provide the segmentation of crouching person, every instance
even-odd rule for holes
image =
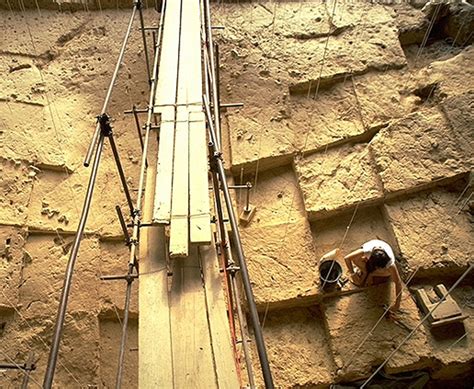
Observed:
[[[395,257],[392,249],[389,244],[381,240],[372,240],[363,244],[362,247],[352,252],[344,257],[345,262],[350,273],[351,281],[358,286],[371,286],[379,283],[386,282],[389,278],[395,283],[396,291],[396,302],[391,306],[390,310],[393,314],[400,309],[402,284],[398,270],[395,264]]]

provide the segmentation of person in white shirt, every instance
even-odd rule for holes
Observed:
[[[364,243],[361,248],[357,249],[344,257],[345,262],[350,272],[351,281],[358,286],[370,286],[376,284],[377,279],[390,277],[395,284],[396,290],[396,301],[390,308],[391,313],[400,310],[402,284],[401,279],[397,268],[395,264],[395,256],[393,251],[389,244],[381,240],[374,239]]]

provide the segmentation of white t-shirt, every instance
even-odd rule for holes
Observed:
[[[390,259],[385,268],[389,268],[389,267],[394,265],[395,263],[395,256],[393,251],[389,244],[381,240],[374,239],[367,242],[362,245],[362,248],[363,252],[369,256],[374,248],[380,248],[384,250]]]

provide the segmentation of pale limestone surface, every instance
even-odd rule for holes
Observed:
[[[6,159],[0,158],[0,175],[2,178],[0,185],[0,221],[2,224],[17,225],[22,225],[26,219],[32,189],[37,170],[30,167],[25,163],[11,161]]]
[[[31,255],[31,262],[25,265],[23,272],[23,283],[19,290],[21,302],[24,308],[23,315],[29,319],[41,316],[55,317],[62,287],[64,274],[72,243],[72,237],[63,238],[55,234],[47,235],[34,235],[28,237],[24,248]],[[95,266],[100,256],[99,246],[96,239],[84,239],[81,244],[80,251],[75,269],[77,276],[73,278],[68,306],[71,312],[83,312],[98,313],[100,308],[97,298],[97,271]]]
[[[407,293],[403,294],[401,307],[403,312],[400,316],[400,320],[407,329],[394,322],[383,319],[360,348],[359,346],[366,336],[372,329],[384,311],[383,306],[394,301],[394,288],[388,283],[352,295],[334,298],[324,303],[324,311],[330,336],[330,344],[337,365],[340,369],[339,378],[344,380],[359,379],[369,376],[372,368],[382,362],[409,332],[408,328],[414,329],[419,320],[418,308]],[[421,327],[401,348],[387,364],[386,371],[390,373],[395,373],[400,371],[420,369],[428,365],[431,350],[430,349],[425,331]]]
[[[316,256],[318,259],[335,248],[340,248],[343,255],[346,255],[362,246],[362,244],[372,239],[378,239],[383,240],[390,244],[393,249],[397,257],[399,253],[396,240],[388,227],[379,206],[375,207],[359,207],[356,211],[355,207],[341,215],[312,223],[312,229],[316,250]],[[347,271],[345,264],[342,264],[344,271]]]
[[[102,378],[100,383],[105,387],[114,387],[118,356],[118,351],[117,346],[120,342],[122,331],[122,327],[118,321],[105,318],[101,318],[99,322],[100,334],[100,369]],[[136,319],[130,319],[128,326],[127,341],[130,346],[126,348],[125,353],[124,375],[123,386],[129,388],[133,388],[138,387],[138,375],[135,367],[138,366],[138,323]]]
[[[295,170],[297,171],[299,184],[303,195],[306,211],[310,220],[326,217],[337,211],[341,211],[348,208],[357,203],[372,202],[382,198],[382,188],[373,163],[371,150],[364,143],[352,146],[346,145],[310,155],[295,160]]]
[[[434,336],[430,337],[430,342],[433,349],[434,356],[439,362],[439,366],[433,374],[433,378],[438,379],[449,379],[454,376],[461,377],[472,373],[474,364],[474,288],[471,286],[461,286],[453,291],[452,296],[458,304],[462,311],[469,316],[463,323],[433,331]],[[449,284],[445,287],[449,288]]]
[[[384,192],[389,195],[399,192],[409,191],[416,187],[423,187],[443,179],[451,178],[470,171],[474,165],[472,147],[464,142],[460,142],[460,134],[457,130],[450,127],[443,116],[435,111],[414,113],[393,123],[388,127],[380,131],[373,139],[370,144],[376,163],[377,170],[382,180]]]
[[[332,4],[286,4],[231,5],[216,10],[215,19],[227,27],[216,35],[221,44],[221,92],[223,101],[243,101],[245,105],[244,109],[228,111],[226,125],[230,127],[229,136],[232,165],[236,174],[242,165],[254,168],[258,159],[260,169],[266,169],[287,163],[295,151],[320,149],[324,145],[363,135],[366,131],[352,83],[352,74],[362,74],[374,69],[383,71],[404,66],[405,58],[398,40],[398,32],[392,10],[377,5],[351,4],[336,5],[332,19]],[[299,94],[289,95],[290,90]],[[325,64],[321,70],[322,57]]]
[[[254,285],[253,290],[257,304],[261,305],[294,298],[311,288],[316,280],[316,260],[313,241],[309,224],[305,219],[299,221],[282,224],[263,226],[257,229],[244,229],[240,232],[245,243],[245,251],[251,278]]]
[[[305,216],[304,206],[298,186],[295,174],[290,166],[286,166],[259,173],[255,180],[255,174],[248,179],[253,185],[250,196],[250,204],[256,207],[256,213],[250,224],[246,227],[242,227],[242,231],[252,231],[263,226],[267,226],[278,225],[304,220]],[[238,200],[240,211],[245,205],[245,190],[236,192],[235,196]],[[245,176],[242,185],[247,181]]]
[[[285,311],[270,312],[267,316],[264,325],[263,333],[265,338],[270,364],[276,387],[286,387],[305,386],[314,387],[325,386],[331,383],[333,379],[334,363],[330,354],[323,316],[318,309],[309,308],[293,309]],[[259,388],[263,381],[257,363],[254,363],[254,369],[258,375]],[[255,347],[253,347],[254,362],[258,362]]]
[[[11,311],[17,306],[19,298],[18,286],[22,280],[22,270],[29,258],[24,255],[25,232],[17,228],[0,225],[0,278],[2,281],[0,285],[0,316],[3,316],[4,311]]]
[[[435,86],[434,95],[440,98],[450,97],[462,94],[471,91],[473,87],[471,82],[465,82],[471,80],[474,75],[474,70],[471,65],[474,57],[474,48],[469,46],[454,57],[443,60],[433,62],[426,67],[419,71],[415,78],[411,78],[414,88],[422,88],[431,85]]]
[[[412,271],[419,261],[423,262],[422,274],[449,279],[459,274],[463,264],[450,259],[454,252],[472,256],[472,228],[467,210],[459,215],[462,221],[453,221],[453,204],[463,188],[452,194],[423,194],[388,203],[387,211],[360,206],[355,214],[356,202],[340,216],[313,223],[310,231],[295,175],[289,165],[295,152],[310,152],[349,141],[368,142],[376,131],[415,110],[425,112],[439,104],[464,153],[454,157],[456,166],[466,164],[471,137],[472,47],[462,50],[440,40],[426,46],[419,57],[417,45],[401,48],[396,38],[421,41],[424,21],[408,8],[396,16],[393,6],[337,2],[335,17],[330,21],[334,3],[319,3],[215,4],[213,20],[227,28],[214,34],[220,44],[222,102],[245,102],[243,110],[227,110],[228,120],[223,119],[233,151],[232,161],[237,179],[243,166],[245,175],[254,174],[258,158],[260,170],[251,202],[258,206],[254,220],[243,230],[245,251],[263,262],[251,275],[262,308],[282,297],[284,306],[317,279],[315,263],[321,255],[341,244],[345,254],[373,237],[389,241],[398,255],[397,240],[402,250],[405,268]],[[6,290],[29,321],[24,321],[9,308],[0,311],[5,326],[0,342],[16,360],[25,361],[29,349],[47,356],[58,295],[78,215],[83,199],[89,171],[80,166],[95,124],[130,11],[63,14],[32,10],[21,14],[3,13],[8,39],[1,42],[0,68],[3,72],[0,95],[2,157],[17,160],[2,163],[1,222],[48,231],[47,236],[8,230],[0,238],[27,239],[26,249],[15,250],[15,270],[2,257],[0,267],[11,281]],[[113,206],[124,201],[107,145],[87,231],[103,236],[87,238],[80,252],[74,282],[82,288],[73,291],[60,361],[81,381],[77,383],[60,363],[57,375],[58,386],[113,385],[120,327],[115,315],[123,313],[124,281],[99,282],[100,274],[123,274],[129,255],[121,240]],[[361,295],[330,300],[325,316],[303,308],[269,311],[264,328],[275,379],[281,387],[329,385],[337,373],[331,349],[339,367],[381,313],[378,288]],[[139,145],[132,122],[120,112],[135,104],[143,107],[147,88],[139,34],[134,34],[110,109],[127,177],[136,188]],[[435,378],[449,379],[472,368],[471,335],[450,350],[423,330],[394,359],[389,371],[407,371],[429,364]],[[383,321],[363,352],[360,364],[340,373],[334,381],[364,376],[407,334],[401,327]],[[453,173],[428,153],[422,159],[408,158],[409,164],[423,163],[420,178],[434,165],[443,178]],[[126,357],[126,384],[135,388],[136,358],[131,350]],[[137,305],[133,290],[130,348],[135,347]],[[415,324],[415,312],[406,295],[407,325]],[[430,252],[441,252],[441,264],[423,263]],[[41,358],[34,377],[41,381],[46,359]],[[22,377],[0,373],[16,388]],[[312,79],[311,98],[321,75],[317,99],[308,98],[307,89]],[[328,34],[329,40],[322,73],[320,67]],[[404,142],[390,151],[403,156]],[[470,294],[463,289],[458,298],[470,302]],[[431,127],[444,120],[436,113]],[[30,41],[28,27],[33,31],[34,49]],[[268,258],[267,239],[273,251]],[[29,165],[43,166],[40,173]],[[18,267],[23,259],[23,279]],[[104,234],[117,240],[104,241]],[[471,320],[465,324],[471,334]],[[408,68],[399,69],[408,59]]]
[[[451,277],[459,276],[467,267],[468,261],[473,259],[474,251],[474,237],[472,225],[472,215],[466,210],[459,212],[459,191],[451,192],[445,189],[440,189],[430,193],[423,193],[402,201],[396,201],[390,202],[385,205],[388,215],[388,219],[392,226],[404,260],[411,272],[417,270],[416,277],[438,277],[442,276]]]
[[[96,272],[97,276],[123,275],[127,274],[130,256],[129,249],[124,243],[115,240],[105,241],[104,240],[99,242],[100,248],[100,258],[96,263]],[[102,316],[106,314],[116,320],[117,313],[123,315],[125,300],[125,292],[127,283],[125,280],[105,281],[100,281],[96,279],[98,294],[100,300]],[[129,310],[131,316],[138,317],[138,279],[132,283],[132,292]]]

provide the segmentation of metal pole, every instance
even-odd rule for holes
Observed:
[[[147,46],[145,30],[144,23],[142,8],[142,4],[141,0],[137,0],[136,3],[138,8],[139,14],[140,23],[141,27],[142,37],[144,48],[145,57],[147,72],[147,74],[149,85],[151,85],[151,81],[150,64]]]
[[[231,270],[231,276],[232,288],[234,293],[234,297],[236,304],[238,317],[239,319],[241,334],[242,344],[244,352],[247,372],[249,378],[249,382],[251,389],[255,389],[255,383],[253,369],[251,362],[249,348],[247,343],[248,339],[247,333],[244,327],[243,313],[242,310],[240,298],[238,291],[237,281],[235,278],[235,270]]]
[[[124,312],[124,316],[122,326],[122,332],[120,348],[119,353],[118,367],[116,377],[116,389],[120,389],[122,380],[124,360],[125,348],[127,337],[127,333],[129,314],[129,310],[131,295],[131,289],[134,278],[128,277],[127,280],[127,284],[125,301]],[[132,275],[133,269],[133,265],[129,265],[128,276]]]
[[[213,104],[214,117],[215,123],[215,128],[219,137],[220,131],[220,123],[219,106],[217,84],[216,69],[214,48],[213,43],[212,31],[210,9],[210,4],[209,0],[205,0],[204,5],[205,15],[205,19],[207,30],[207,34],[206,34],[209,53],[209,63],[211,78],[211,84]],[[220,150],[221,141],[220,137],[217,138],[217,144]]]
[[[133,105],[132,110],[132,112],[134,116],[136,126],[139,139],[142,151],[143,153],[143,139],[141,131],[141,127],[140,124],[137,110],[135,105]],[[146,111],[147,113],[147,110]]]
[[[205,111],[207,116],[211,140],[214,148],[214,157],[222,187],[229,218],[231,224],[232,234],[241,271],[245,294],[248,302],[250,316],[254,330],[257,349],[266,389],[273,389],[274,386],[266,350],[262,331],[254,298],[246,261],[244,254],[237,222],[227,182],[222,160],[222,154],[217,144],[215,143],[216,137],[215,129],[212,121],[208,98],[204,94]]]
[[[104,102],[100,115],[104,114],[108,106],[112,91],[116,81],[120,67],[121,67],[126,48],[131,31],[137,8],[137,3],[135,2],[133,6],[132,13],[129,22],[128,26],[116,64],[108,89]],[[98,136],[99,138],[100,126],[98,122],[84,160],[83,165],[88,167],[92,158],[94,148],[97,142]]]
[[[32,370],[35,370],[34,357],[34,353],[30,351],[28,359],[25,366],[23,379],[22,382],[21,389],[27,389],[28,387],[30,376]]]
[[[81,241],[91,204],[96,179],[104,143],[104,135],[100,133],[97,145],[86,195],[79,223],[68,262],[63,286],[59,304],[57,317],[45,376],[43,386],[46,389],[50,389],[52,386],[58,355],[65,317],[70,289],[71,287],[73,272],[80,246]]]
[[[129,206],[130,213],[133,217],[134,211],[133,204],[123,169],[121,163],[117,148],[115,142],[112,131],[108,136],[113,154],[117,167],[121,183],[124,191],[128,206]]]
[[[150,134],[153,116],[153,107],[157,83],[158,69],[158,63],[160,55],[159,49],[157,50],[154,58],[153,75],[150,90],[148,112],[145,128],[145,135],[144,142],[139,181],[136,205],[133,218],[133,227],[131,240],[129,265],[136,265],[136,254],[141,217],[141,208],[143,191],[144,189],[145,175],[147,164],[147,154]],[[166,6],[166,1],[163,1],[160,22],[160,29],[158,32],[157,49],[161,42],[161,38],[164,14],[164,10]]]
[[[217,114],[219,117],[219,125],[218,129],[219,133],[218,135],[220,142],[221,145],[222,143],[222,130],[221,125],[222,121],[221,120],[220,87],[220,71],[219,66],[220,68],[219,53],[219,45],[216,43],[214,43],[215,48],[216,74],[216,80],[215,78],[216,87],[217,99],[215,99],[215,101],[217,100]]]
[[[130,245],[130,236],[128,232],[126,223],[124,219],[123,214],[121,210],[120,206],[116,205],[115,209],[121,226],[125,241],[127,246]]]

